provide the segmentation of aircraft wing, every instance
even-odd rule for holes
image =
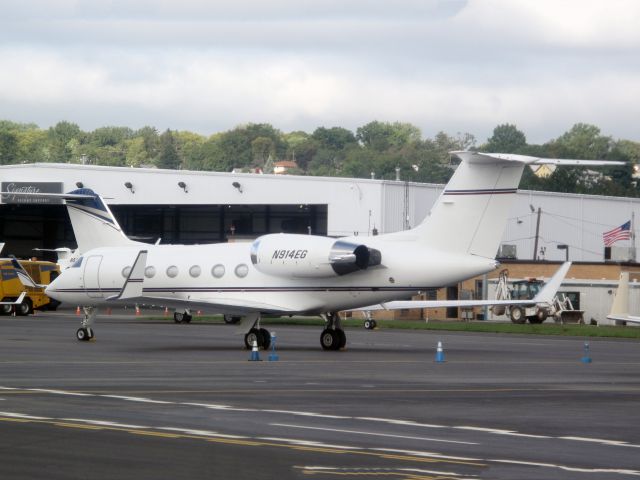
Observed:
[[[423,300],[396,301],[386,302],[376,305],[351,310],[353,311],[363,311],[392,310],[418,308],[433,308],[456,307],[463,308],[467,307],[511,305],[536,305],[540,304],[551,305],[555,296],[571,265],[571,262],[565,262],[556,272],[533,299],[529,300]]]
[[[114,301],[120,301],[121,303],[132,304],[160,305],[173,308],[198,309],[206,310],[218,313],[241,314],[257,312],[264,313],[298,313],[299,309],[272,304],[231,298],[226,299],[217,297],[215,300],[207,300],[206,298],[192,299],[181,299],[173,297],[163,297],[142,295],[137,297],[131,297],[124,299],[114,299]]]
[[[609,320],[620,321],[635,323],[636,323],[640,324],[640,317],[636,316],[626,315],[622,315],[610,314],[605,317]]]

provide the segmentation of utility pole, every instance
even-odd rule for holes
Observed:
[[[538,251],[539,231],[540,227],[541,211],[541,207],[538,207],[537,214],[536,230],[535,237],[534,249],[533,256],[533,260],[537,262],[538,256]]]

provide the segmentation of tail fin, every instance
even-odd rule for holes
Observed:
[[[611,309],[610,315],[621,317],[629,315],[629,271],[620,273],[619,285],[616,291]]]
[[[585,166],[617,165],[623,162],[612,162],[559,159],[548,159],[512,154],[496,154],[472,152],[450,152],[462,161],[430,213],[420,225],[411,231],[410,235],[418,235],[418,241],[441,251],[462,254],[469,254],[487,258],[495,258],[518,187],[525,166],[547,164]]]
[[[18,261],[15,256],[11,256],[11,261],[12,265],[15,270],[18,277],[23,286],[28,287],[34,288],[43,287],[43,285],[40,285],[35,282],[24,268]]]
[[[95,247],[140,245],[144,243],[131,240],[125,235],[111,211],[103,201],[101,197],[90,189],[80,189],[70,192],[70,195],[77,195],[77,197],[65,198],[67,208],[78,246],[78,250],[83,253]]]

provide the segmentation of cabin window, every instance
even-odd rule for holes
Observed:
[[[124,278],[128,278],[129,275],[131,271],[132,267],[131,266],[127,266],[123,268],[121,273]]]
[[[195,278],[200,276],[201,272],[201,267],[197,265],[193,265],[189,270],[189,272],[190,276]]]
[[[248,265],[244,264],[239,264],[235,269],[235,273],[237,277],[242,278],[246,277],[249,271]]]
[[[225,269],[224,265],[220,264],[218,264],[213,267],[212,268],[211,273],[213,277],[217,278],[221,278],[223,277],[225,273]]]
[[[145,277],[149,278],[153,278],[156,274],[156,268],[152,266],[149,266],[145,268]]]
[[[179,271],[177,266],[173,265],[171,266],[169,266],[166,271],[167,276],[171,278],[175,278],[178,274]]]

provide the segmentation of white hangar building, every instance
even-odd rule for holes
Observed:
[[[238,241],[276,232],[307,233],[333,236],[382,234],[409,228],[421,222],[443,189],[442,185],[368,179],[248,174],[43,163],[0,166],[1,191],[8,192],[18,189],[47,192],[68,192],[81,187],[92,189],[103,196],[129,236],[154,242],[160,237],[162,243],[198,243]],[[524,191],[520,191],[507,223],[499,256],[524,260],[533,258],[536,234],[538,259],[563,260],[568,253],[570,260],[596,262],[606,259],[602,233],[625,223],[640,211],[640,199]],[[65,208],[44,200],[27,202],[23,199],[3,194],[0,204],[0,242],[6,242],[5,252],[24,257],[33,255],[32,249],[76,246]],[[632,240],[618,242],[608,255],[620,261],[634,260]]]

